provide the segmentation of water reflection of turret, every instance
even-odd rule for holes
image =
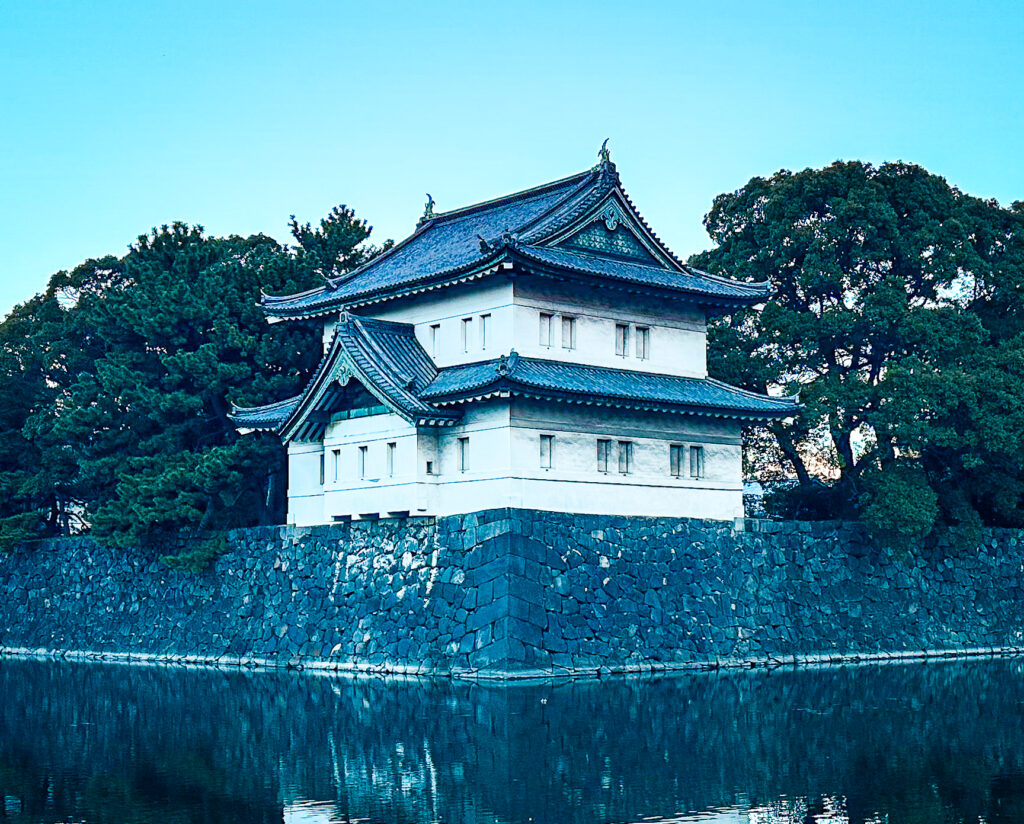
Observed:
[[[703,812],[720,822],[865,824],[876,820],[946,822],[1023,820],[1024,730],[1018,722],[1024,687],[1016,662],[1000,662],[768,673],[727,672],[665,679],[499,686],[447,682],[351,681],[299,675],[170,670],[57,663],[2,662],[0,670],[0,793],[21,809],[14,820],[315,822],[367,820],[377,822],[442,821],[454,824],[629,822],[650,817],[686,822]]]

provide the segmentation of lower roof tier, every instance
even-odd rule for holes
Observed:
[[[527,397],[559,402],[656,411],[752,421],[790,417],[800,410],[796,397],[774,397],[744,390],[710,378],[682,377],[521,357],[513,351],[509,356],[481,362],[438,369],[429,382],[409,385],[405,392],[414,396],[415,403],[396,403],[396,393],[388,386],[378,386],[376,370],[343,366],[335,372],[325,362],[309,386],[346,383],[353,377],[385,408],[418,425],[450,425],[458,422],[464,405],[496,397]],[[341,411],[343,393],[321,393],[322,405],[310,401],[315,396],[308,389],[303,394],[277,403],[253,408],[234,408],[231,418],[241,431],[271,431],[289,440],[302,431],[304,440],[321,433],[333,412]],[[409,345],[418,346],[414,338],[407,339]],[[338,347],[342,357],[347,349]],[[317,424],[311,429],[308,420]]]

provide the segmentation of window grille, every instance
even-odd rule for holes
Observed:
[[[552,468],[553,464],[553,453],[554,435],[541,434],[539,439],[540,451],[540,467],[546,469]]]
[[[616,338],[615,342],[616,348],[616,355],[622,357],[628,357],[629,327],[625,324],[616,324],[615,331]]]
[[[703,446],[691,446],[689,451],[690,459],[690,476],[694,479],[700,479],[705,477],[705,458]]]
[[[622,474],[630,474],[633,469],[633,442],[627,441],[619,441],[618,446],[618,471]]]
[[[553,315],[549,313],[541,312],[539,316],[539,343],[541,347],[550,348],[552,345],[552,323]]]

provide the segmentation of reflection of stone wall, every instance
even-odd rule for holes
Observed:
[[[979,549],[939,545],[914,558],[901,559],[870,545],[859,526],[824,523],[769,524],[773,532],[736,533],[723,522],[570,515],[517,510],[497,510],[450,518],[368,522],[321,527],[241,530],[231,535],[231,551],[201,576],[179,573],[141,555],[102,548],[85,539],[56,540],[0,559],[0,648],[206,658],[444,672],[479,670],[490,674],[684,666],[715,662],[1024,646],[1024,542],[1020,533],[993,530]]]
[[[225,672],[7,660],[0,667],[0,795],[21,800],[25,821],[154,822],[278,822],[284,806],[312,801],[334,813],[330,821],[571,824],[677,819],[683,813],[796,800],[813,808],[825,798],[844,798],[850,824],[882,820],[936,824],[973,821],[1018,822],[1024,813],[1024,727],[1014,722],[1024,701],[1024,680],[1016,660],[774,672],[727,671],[674,677],[550,682],[509,688],[447,681],[319,678],[302,674]]]

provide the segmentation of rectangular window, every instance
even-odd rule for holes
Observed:
[[[633,467],[633,442],[627,441],[618,441],[618,471],[622,474],[631,474]]]
[[[388,442],[386,450],[386,471],[388,477],[393,477],[395,468],[395,457],[397,445],[395,442]]]
[[[682,475],[683,467],[683,446],[679,445],[670,445],[670,474],[674,477],[678,478]]]
[[[700,479],[705,477],[705,469],[704,448],[701,446],[691,446],[689,451],[690,457],[690,477],[694,479]]]
[[[486,350],[488,346],[488,337],[491,314],[484,314],[479,317],[480,322],[479,337],[481,350]]]
[[[636,327],[636,357],[643,360],[650,358],[650,327]]]
[[[432,357],[436,358],[439,356],[440,342],[440,324],[434,324],[430,326],[430,344]]]
[[[625,324],[616,324],[615,331],[616,338],[615,343],[617,356],[624,357],[628,357],[629,327]]]
[[[610,452],[611,440],[605,439],[597,439],[597,470],[602,473],[609,473],[609,468]]]
[[[541,434],[539,442],[540,448],[540,468],[549,469],[553,467],[553,452],[554,436]]]
[[[332,449],[332,478],[335,483],[339,481],[340,467],[340,459],[341,449]]]
[[[553,314],[541,312],[539,316],[539,345],[549,349],[552,345],[552,326]]]
[[[325,455],[321,452],[319,459],[319,482],[322,487],[325,482]]]
[[[575,349],[576,345],[576,318],[562,315],[561,322],[562,348],[569,350]]]
[[[367,464],[368,446],[359,446],[359,477],[364,480],[367,476]]]
[[[469,470],[469,437],[460,437],[458,440],[458,448],[459,468],[461,472],[465,472]]]
[[[471,337],[472,318],[463,318],[461,325],[461,340],[462,350],[464,353],[469,352]]]
[[[434,471],[434,462],[429,459],[426,463],[426,474],[431,475],[435,474]]]

